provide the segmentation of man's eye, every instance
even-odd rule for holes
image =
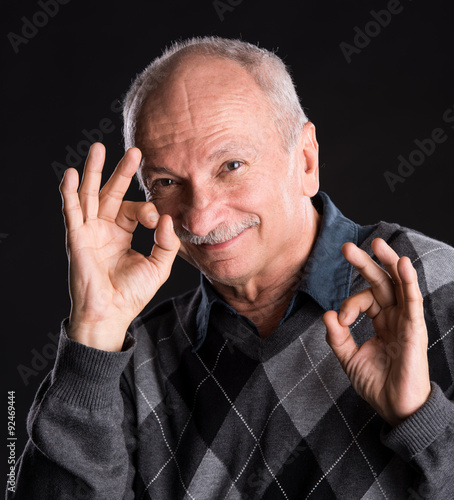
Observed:
[[[171,187],[175,184],[175,180],[164,178],[160,179],[157,179],[148,184],[147,189],[149,194],[152,198],[156,196],[160,196],[167,192],[167,189]]]
[[[242,166],[243,164],[243,162],[242,161],[234,160],[235,161],[230,161],[225,164],[224,168],[228,171],[232,171],[236,170]]]
[[[165,187],[170,186],[175,182],[171,179],[158,179],[152,183],[152,189],[155,187]]]

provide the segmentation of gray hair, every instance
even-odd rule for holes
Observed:
[[[290,74],[282,60],[272,52],[241,40],[216,37],[196,37],[179,42],[174,42],[170,48],[166,48],[162,55],[151,62],[134,80],[126,95],[123,105],[124,132],[125,148],[134,147],[137,123],[142,106],[149,93],[158,87],[172,71],[178,61],[189,54],[214,56],[235,61],[252,75],[259,87],[263,90],[268,101],[273,119],[277,129],[282,138],[284,149],[290,152],[296,145],[303,127],[308,120],[301,106]]]

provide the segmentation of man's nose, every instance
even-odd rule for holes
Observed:
[[[182,227],[185,229],[198,236],[204,236],[217,227],[221,221],[220,218],[220,207],[221,205],[219,193],[211,186],[193,187],[188,195],[182,202],[179,210],[182,216]]]

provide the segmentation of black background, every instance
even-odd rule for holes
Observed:
[[[236,0],[194,2],[184,1],[68,1],[52,18],[34,17],[41,25],[34,36],[14,49],[8,34],[22,35],[23,23],[44,9],[37,2],[9,1],[2,4],[2,130],[0,244],[1,325],[3,385],[0,400],[0,420],[7,429],[7,391],[16,391],[17,451],[21,451],[26,442],[25,419],[37,387],[51,367],[54,345],[49,335],[57,335],[61,320],[69,314],[64,228],[60,210],[59,179],[51,164],[64,164],[68,148],[84,148],[82,130],[98,129],[101,120],[111,119],[111,131],[102,137],[107,149],[107,176],[123,153],[119,100],[137,74],[173,40],[198,35],[214,35],[241,38],[277,52],[291,68],[304,109],[316,126],[320,149],[321,185],[347,217],[364,224],[385,220],[411,227],[453,245],[451,190],[453,186],[454,124],[442,120],[449,107],[453,119],[453,46],[450,1],[391,0],[402,6],[400,14],[391,14],[388,26],[379,28],[366,46],[352,55],[349,64],[340,47],[341,42],[353,44],[355,34],[373,20],[371,12],[388,8],[389,1],[333,1],[329,2]],[[436,128],[444,129],[446,140],[423,157],[420,165],[391,191],[384,177],[385,170],[398,174],[399,154],[408,159],[417,146],[414,141],[428,139]],[[152,303],[196,285],[199,275],[178,258],[171,277]],[[140,230],[133,246],[149,253],[153,234]],[[143,199],[135,183],[126,196],[130,199]],[[0,457],[1,467],[6,466],[7,451],[5,438],[4,459]],[[28,378],[20,375],[19,370],[31,369]]]

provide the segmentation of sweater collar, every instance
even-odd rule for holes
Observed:
[[[325,311],[333,309],[339,311],[342,302],[349,296],[352,267],[345,259],[341,252],[342,245],[347,242],[358,244],[358,231],[362,228],[344,216],[324,192],[319,192],[312,200],[315,207],[322,216],[320,231],[313,249],[301,273],[301,280],[283,320],[292,314],[292,305],[296,303],[295,299],[298,294],[305,293],[318,303]],[[221,304],[235,316],[237,312],[220,297],[206,278],[201,273],[201,301],[196,314],[197,334],[194,351],[198,350],[206,338],[212,305],[216,302]]]

